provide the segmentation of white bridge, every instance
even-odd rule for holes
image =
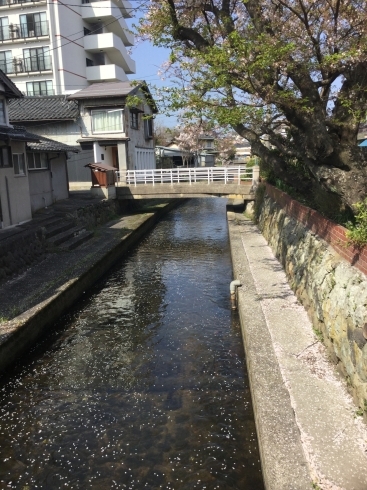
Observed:
[[[254,192],[259,179],[259,167],[248,168],[234,167],[196,167],[194,168],[150,169],[120,171],[116,173],[117,181],[116,186],[117,198],[124,199],[132,199],[186,197],[209,197],[213,196],[250,199],[254,199]]]

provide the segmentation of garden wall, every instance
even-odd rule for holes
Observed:
[[[367,412],[367,342],[363,334],[367,318],[367,249],[357,250],[352,247],[348,247],[344,228],[328,220],[315,211],[302,205],[274,187],[266,184],[265,195],[259,211],[259,227],[277,257],[284,267],[290,284],[300,301],[304,305],[310,316],[316,331],[321,333],[330,354],[331,360],[337,364],[339,371],[346,377],[348,385],[358,405]]]

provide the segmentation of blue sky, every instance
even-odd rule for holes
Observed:
[[[162,81],[157,74],[162,63],[168,59],[170,52],[168,49],[156,47],[147,41],[137,41],[135,46],[131,48],[132,52],[131,57],[136,63],[136,74],[128,76],[130,80],[144,80],[151,86],[155,86],[162,87],[169,84],[168,80]],[[177,119],[174,117],[169,117],[159,114],[157,117],[157,121],[163,125],[169,127],[173,127],[177,125]],[[135,30],[131,26],[138,23],[137,17],[127,21],[132,30]],[[159,102],[157,102],[158,108],[159,106]]]

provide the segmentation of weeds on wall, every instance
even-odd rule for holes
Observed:
[[[259,184],[256,190],[255,195],[254,206],[253,215],[253,219],[256,224],[259,222],[259,219],[261,211],[261,206],[263,202],[266,189],[266,188],[265,184]]]
[[[354,205],[356,212],[354,218],[354,222],[349,221],[345,224],[347,228],[346,237],[348,241],[347,245],[354,245],[357,249],[367,245],[367,198],[361,202]]]

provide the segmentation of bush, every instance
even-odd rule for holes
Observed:
[[[367,198],[361,202],[354,205],[354,207],[356,210],[355,219],[354,223],[349,221],[346,225],[347,229],[346,236],[348,241],[348,245],[353,245],[359,249],[367,244]]]

